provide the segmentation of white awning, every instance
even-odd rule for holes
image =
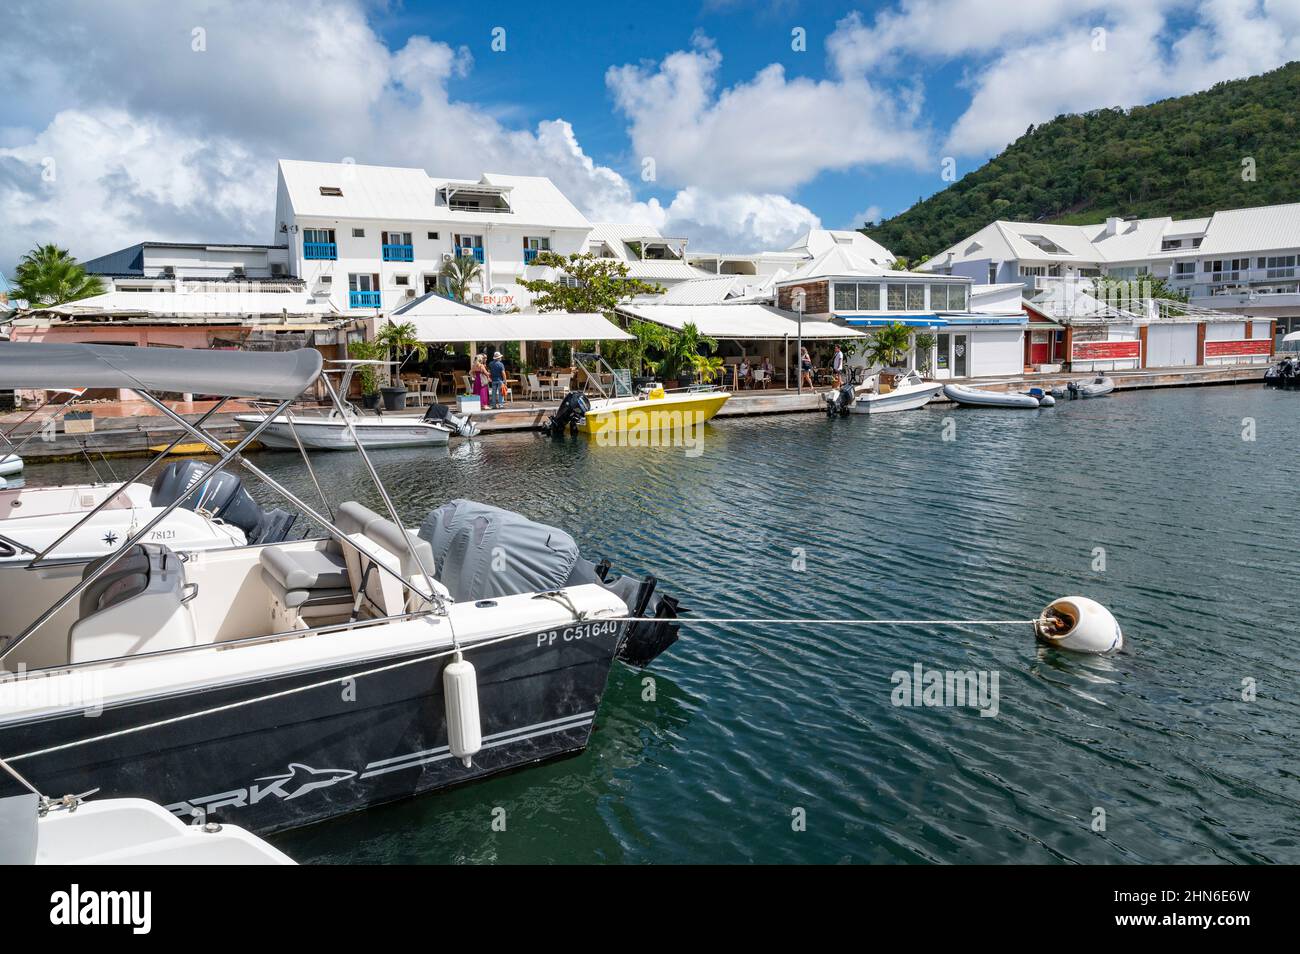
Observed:
[[[796,339],[800,333],[799,324],[794,314],[763,304],[742,304],[676,305],[634,303],[619,306],[618,311],[624,315],[649,321],[679,330],[687,323],[694,324],[701,333],[710,337],[726,339]],[[829,321],[822,317],[804,316],[802,323],[802,337],[806,340],[869,337],[863,332]]]
[[[623,340],[634,338],[598,313],[579,313],[557,312],[533,314],[497,314],[437,296],[427,295],[395,310],[389,320],[398,323],[409,322],[415,326],[418,340],[433,343],[466,342]]]

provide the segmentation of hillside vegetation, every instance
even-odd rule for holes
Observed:
[[[1297,102],[1300,98],[1300,61],[1262,75],[1218,84],[1206,91],[1130,109],[1103,109],[1079,115],[1064,115],[1028,131],[982,167],[897,216],[861,230],[899,256],[915,261],[934,255],[996,219],[1082,224],[1100,222],[1110,215],[1195,217],[1226,209],[1300,201],[1300,138],[1297,134]],[[1245,159],[1253,159],[1254,181],[1242,178]]]

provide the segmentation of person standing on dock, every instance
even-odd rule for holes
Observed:
[[[842,352],[840,344],[836,343],[835,348],[832,365],[835,387],[837,390],[842,387],[843,383],[844,356]]]
[[[808,388],[814,388],[812,376],[812,361],[809,353],[806,347],[801,349],[800,358],[800,363],[801,385],[806,381]]]
[[[502,353],[498,351],[493,353],[493,359],[488,366],[490,381],[490,407],[494,409],[503,409],[505,405],[504,393],[505,387],[505,366],[502,360]]]
[[[487,409],[490,405],[490,399],[488,383],[489,376],[485,354],[480,353],[476,357],[472,377],[472,386],[480,401],[480,407]]]

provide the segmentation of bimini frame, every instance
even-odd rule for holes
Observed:
[[[134,375],[125,372],[112,386],[132,391],[181,428],[183,432],[171,444],[125,482],[106,500],[80,518],[69,530],[26,565],[28,569],[36,568],[62,542],[101,511],[107,503],[159,462],[188,434],[212,449],[220,458],[206,473],[205,479],[197,481],[126,540],[93,571],[60,598],[0,651],[0,662],[117,563],[158,524],[205,485],[206,479],[236,463],[257,477],[301,511],[341,545],[350,548],[420,598],[428,609],[398,615],[403,619],[435,613],[441,616],[448,616],[447,606],[437,591],[428,567],[415,551],[393,503],[359,437],[339,395],[327,378],[321,375],[319,354],[315,351],[315,368],[306,384],[287,393],[277,393],[279,403],[233,447],[228,447],[201,426],[234,394],[222,394],[220,403],[192,423],[164,404]],[[320,377],[333,404],[343,419],[366,468],[382,499],[390,519],[401,529],[408,555],[420,571],[427,589],[422,589],[381,560],[373,559],[342,530],[278,481],[243,456],[242,452],[274,421],[287,412],[298,396]],[[222,356],[218,363],[248,357],[247,353],[216,352]],[[106,346],[61,346],[64,352],[79,347],[101,352]],[[9,355],[0,350],[0,370]],[[451,636],[454,648],[459,649],[459,642],[453,630]],[[20,345],[21,349],[41,349],[42,345]],[[311,468],[310,460],[299,443],[305,463]],[[31,351],[26,360],[39,359],[39,355]],[[268,634],[266,638],[281,638],[284,634]],[[88,353],[87,358],[103,356]],[[168,376],[162,373],[159,378],[165,381]],[[299,634],[316,631],[303,629]]]

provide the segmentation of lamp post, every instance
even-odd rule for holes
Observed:
[[[797,393],[802,395],[802,355],[803,351],[802,344],[802,318],[806,305],[806,293],[804,289],[798,288],[792,293],[792,303],[796,309],[798,328],[796,363],[796,369],[798,376],[798,384]]]

